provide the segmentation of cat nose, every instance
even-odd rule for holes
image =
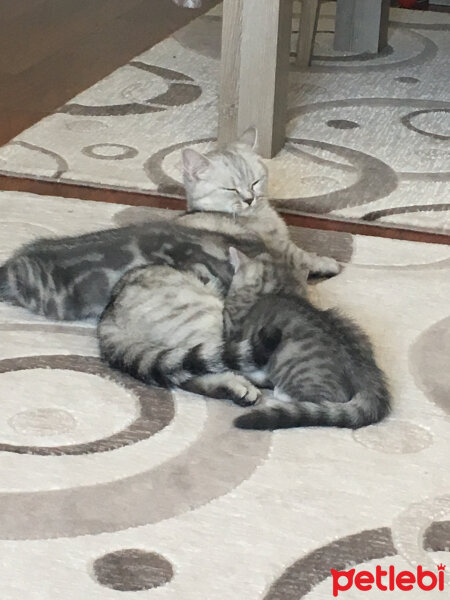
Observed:
[[[250,197],[246,197],[242,198],[243,202],[244,202],[250,206],[254,199],[254,197],[252,196]]]

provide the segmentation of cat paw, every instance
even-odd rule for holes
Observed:
[[[235,381],[231,387],[229,388],[231,400],[236,404],[242,407],[254,406],[261,398],[261,391],[249,381],[243,378],[239,378],[239,380]]]
[[[311,263],[309,275],[315,277],[331,277],[339,274],[342,268],[339,262],[331,257],[321,256],[317,256]]]

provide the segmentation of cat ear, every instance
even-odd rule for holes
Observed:
[[[207,169],[210,164],[209,160],[205,156],[193,149],[188,148],[183,150],[182,154],[183,160],[184,169],[187,174],[194,178],[199,178],[202,173]]]
[[[244,254],[233,247],[229,247],[229,256],[230,262],[233,268],[235,273],[240,269],[247,258]]]
[[[257,142],[257,132],[256,128],[252,127],[250,127],[239,137],[238,142],[247,146],[254,150],[256,148]]]

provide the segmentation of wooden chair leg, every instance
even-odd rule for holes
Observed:
[[[390,0],[337,0],[336,23],[334,45],[335,50],[359,53],[367,52],[375,54],[381,51],[387,44],[388,27]]]
[[[224,0],[224,5],[219,112],[219,142],[225,143],[236,139],[240,133],[252,125],[258,129],[258,149],[262,156],[270,157],[277,153],[284,144],[289,63],[289,55],[292,15],[292,0]]]
[[[299,32],[297,42],[297,47],[296,64],[300,67],[306,67],[310,66],[313,52],[314,42],[320,10],[320,4],[319,0],[302,0],[301,5],[301,10]]]
[[[242,31],[243,27],[242,19],[244,0],[224,0],[223,5],[222,37],[219,94],[219,107],[218,140],[222,145],[235,141],[238,135],[239,86],[241,59]]]

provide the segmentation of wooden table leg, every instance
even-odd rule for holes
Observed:
[[[224,0],[223,11],[221,72],[219,107],[219,142],[226,143],[234,140],[251,125],[258,129],[258,149],[262,156],[271,157],[279,151],[284,143],[286,114],[290,40],[292,16],[292,0]]]
[[[387,44],[388,25],[390,0],[337,0],[336,23],[334,45],[335,50],[359,53],[367,52],[375,54],[381,51]]]

